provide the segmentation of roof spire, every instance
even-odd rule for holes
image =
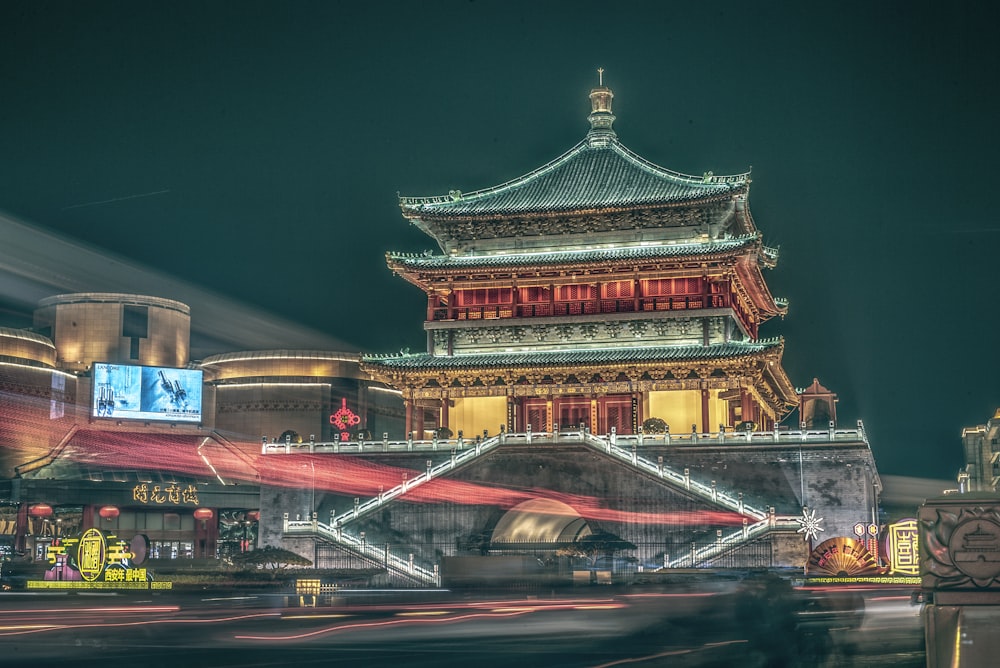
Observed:
[[[592,110],[588,118],[591,125],[591,129],[587,136],[589,144],[593,146],[605,146],[617,137],[612,127],[615,117],[611,108],[613,92],[603,84],[603,68],[598,68],[599,86],[591,91],[589,96],[592,104]]]

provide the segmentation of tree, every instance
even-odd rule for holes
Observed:
[[[291,551],[271,546],[261,548],[233,556],[233,564],[248,569],[262,569],[270,572],[271,580],[276,579],[279,572],[284,572],[290,567],[306,567],[312,565],[312,561]]]
[[[662,418],[652,417],[645,420],[642,425],[644,433],[651,434],[661,434],[666,432],[667,428],[667,424]]]
[[[614,553],[623,550],[636,550],[636,545],[611,533],[605,532],[600,532],[582,537],[571,544],[562,547],[557,550],[558,556],[568,556],[588,559],[593,567],[601,557],[613,557]]]

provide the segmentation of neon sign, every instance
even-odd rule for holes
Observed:
[[[161,583],[156,587],[150,584],[151,577],[146,568],[137,567],[147,559],[149,542],[145,535],[136,535],[130,544],[113,534],[92,527],[77,536],[55,540],[46,550],[46,559],[52,566],[45,574],[43,581],[29,582],[28,588],[169,588],[170,583]]]
[[[361,418],[347,407],[346,398],[342,399],[342,406],[334,414],[330,416],[330,423],[340,430],[340,441],[348,441],[350,437],[348,430],[351,427],[356,426],[360,423]]]
[[[886,535],[885,544],[886,554],[888,558],[890,573],[900,573],[910,575],[919,575],[919,533],[916,519],[907,519],[896,523],[889,525]]]

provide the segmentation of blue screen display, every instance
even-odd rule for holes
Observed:
[[[100,363],[95,363],[92,368],[93,392],[92,415],[99,418],[154,420],[200,423],[202,418],[202,390],[203,372],[199,370]]]

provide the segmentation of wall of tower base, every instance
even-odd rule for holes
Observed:
[[[632,568],[657,569],[740,529],[740,515],[579,443],[503,446],[447,476],[427,484],[429,496],[421,498],[419,488],[370,515],[344,525],[343,530],[400,555],[413,554],[416,562],[429,569],[448,556],[539,554],[543,557],[555,549],[549,541],[520,544],[492,542],[494,530],[515,506],[534,499],[556,499],[584,519],[593,533],[610,533],[636,546],[620,554]],[[749,506],[787,518],[801,518],[806,510],[819,520],[815,537],[785,528],[706,561],[695,560],[695,567],[775,567],[803,569],[811,544],[836,536],[852,537],[855,524],[872,522],[877,491],[868,444],[859,443],[789,446],[736,445],[711,447],[692,446],[643,448],[639,455],[690,475],[691,480],[715,487],[722,494],[740,498]],[[310,513],[297,510],[312,502],[320,522],[351,512],[356,502],[353,495],[343,494],[302,491],[263,487],[260,506],[269,520],[279,520],[283,512],[306,519]],[[448,448],[439,452],[358,454],[374,472],[389,472],[413,479],[428,466],[450,455]],[[280,544],[280,532],[262,529],[261,539]]]

